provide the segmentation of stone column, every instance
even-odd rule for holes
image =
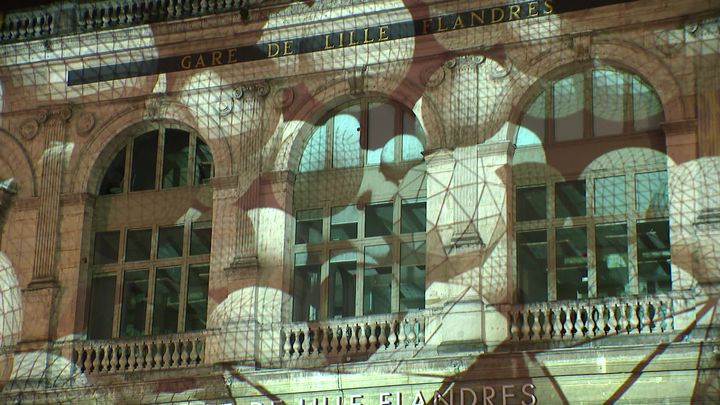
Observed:
[[[35,342],[42,343],[52,338],[52,321],[59,286],[57,282],[59,249],[58,249],[60,225],[60,199],[62,191],[63,175],[66,150],[66,125],[71,115],[70,106],[59,106],[43,111],[37,121],[40,125],[39,135],[44,145],[40,165],[40,180],[35,249],[31,281],[23,293],[23,310],[24,318],[22,334],[22,341],[32,344]]]

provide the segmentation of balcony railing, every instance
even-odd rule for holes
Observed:
[[[399,318],[395,315],[377,316],[338,320],[332,320],[308,323],[297,323],[284,327],[281,333],[281,343],[282,357],[286,359],[304,359],[360,356],[367,355],[377,352],[414,349],[424,344],[425,340],[425,317],[420,313]]]
[[[644,297],[625,297],[562,302],[541,303],[511,306],[505,310],[509,325],[510,340],[517,341],[534,341],[586,339],[615,335],[632,334],[650,334],[670,331],[675,328],[675,300],[669,296],[648,296]]]
[[[77,343],[73,349],[73,362],[83,374],[89,375],[134,372],[140,371],[178,369],[197,367],[204,364],[205,334],[198,333],[196,334],[184,334],[101,341],[85,341]]]

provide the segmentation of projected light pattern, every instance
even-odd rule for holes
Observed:
[[[615,5],[596,9],[593,20],[562,12],[469,28],[440,30],[436,16],[467,11],[468,3],[372,2],[344,0],[337,2],[300,2],[249,9],[249,16],[223,14],[81,34],[35,42],[7,45],[3,75],[0,179],[15,178],[19,189],[0,208],[0,289],[3,401],[26,403],[297,403],[363,394],[367,404],[387,393],[396,402],[459,400],[471,392],[479,400],[521,402],[642,401],[658,393],[656,376],[679,403],[717,398],[717,287],[720,264],[720,159],[708,156],[713,149],[713,96],[720,87],[716,73],[720,44],[717,17],[678,30],[673,9],[650,11],[646,2],[630,2],[622,8],[638,25],[620,26]],[[175,56],[194,55],[191,68],[159,74],[67,86],[67,71]],[[330,32],[326,49],[294,56],[278,44],[277,55],[246,63],[200,62],[196,53],[246,44],[281,43]],[[425,18],[437,33],[351,45],[350,31]],[[60,235],[57,261],[46,280],[33,274],[45,241],[34,234]],[[38,106],[58,100],[76,103],[66,116],[48,112]],[[51,211],[62,213],[55,225],[43,221]],[[63,160],[48,171],[41,163],[59,157]],[[45,327],[44,345],[29,345]],[[657,371],[671,364],[688,372]],[[59,289],[45,288],[52,278]]]

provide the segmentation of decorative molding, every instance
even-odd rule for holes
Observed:
[[[218,177],[214,177],[210,179],[210,186],[215,190],[220,190],[236,188],[238,185],[238,175],[229,175],[231,176]]]
[[[508,59],[505,65],[498,63],[494,63],[492,67],[489,72],[489,75],[492,80],[498,80],[507,77],[513,70],[513,65]]]
[[[62,194],[60,200],[61,205],[64,206],[85,205],[85,206],[93,204],[95,200],[95,196],[91,194],[87,193],[75,193],[71,194]]]
[[[444,80],[446,76],[446,67],[442,66],[438,68],[428,68],[421,72],[421,78],[423,82],[424,82],[427,88],[434,88],[440,85]]]
[[[22,137],[26,140],[31,140],[35,138],[39,131],[40,125],[37,119],[32,118],[28,118],[21,123],[19,128],[19,132]]]
[[[497,142],[492,142],[484,143],[477,145],[477,157],[497,156],[501,155],[512,156],[516,149],[516,147],[513,142],[507,141],[501,141]]]
[[[592,54],[592,37],[587,34],[582,34],[570,38],[571,42],[570,47],[574,51],[577,61],[581,62],[585,62],[591,60]]]
[[[695,134],[697,130],[697,120],[695,119],[686,120],[669,122],[662,123],[661,126],[666,136],[683,135],[690,133]]]
[[[76,133],[80,136],[87,136],[91,132],[94,127],[96,122],[95,115],[91,112],[83,111],[77,115],[77,117],[75,120],[75,127]]]
[[[279,109],[286,108],[290,106],[294,100],[294,96],[295,96],[293,88],[285,87],[287,88],[282,88],[276,91],[273,95],[273,103],[275,107]]]
[[[296,179],[296,174],[288,169],[284,171],[265,172],[261,174],[261,179],[262,183],[269,184],[294,184]]]

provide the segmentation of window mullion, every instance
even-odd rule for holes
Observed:
[[[163,188],[162,179],[162,170],[164,163],[165,132],[165,128],[163,127],[158,130],[158,145],[156,159],[157,164],[155,170],[155,186],[154,190],[159,190]]]
[[[156,266],[153,265],[148,267],[148,282],[146,311],[145,328],[145,335],[152,335],[153,331],[152,329],[153,325],[154,303],[154,296],[156,280]]]
[[[123,193],[130,193],[131,179],[132,174],[131,172],[132,168],[132,164],[133,146],[135,139],[133,139],[127,142],[126,141],[125,152],[124,174],[123,181]]]
[[[629,75],[624,73],[623,76],[623,92],[624,122],[623,129],[624,133],[631,133],[635,132],[634,121],[633,95],[632,84],[633,78]]]
[[[329,311],[329,302],[330,278],[329,274],[330,260],[330,250],[326,245],[321,252],[321,255],[320,287],[320,305],[318,319],[327,319]]]
[[[185,327],[185,317],[186,309],[188,298],[188,288],[189,268],[189,264],[185,257],[181,264],[181,275],[179,293],[179,302],[178,315],[177,332],[184,332],[186,328]]]
[[[401,275],[400,273],[401,269],[400,256],[400,245],[398,238],[394,238],[391,247],[393,261],[392,262],[391,294],[391,312],[396,313],[400,311],[400,306],[399,302],[400,294],[400,279]]]
[[[111,336],[114,338],[119,338],[120,323],[122,302],[122,292],[124,280],[124,272],[120,268],[116,273],[116,284],[114,302],[113,315],[113,319]]]
[[[583,102],[584,106],[583,111],[583,139],[588,139],[593,137],[593,125],[594,127],[593,119],[594,115],[593,110],[593,69],[587,69],[583,75],[583,88],[584,98]]]
[[[196,148],[197,137],[189,134],[188,151],[187,182],[186,184],[190,186],[190,187],[195,186],[195,180],[196,176],[195,172]]]

